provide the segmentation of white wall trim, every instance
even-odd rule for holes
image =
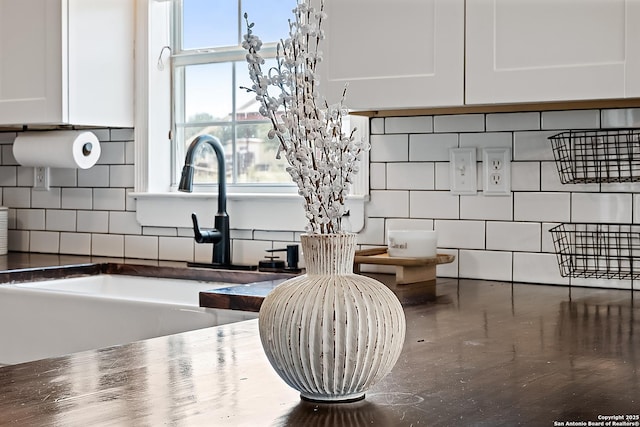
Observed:
[[[239,193],[227,195],[227,209],[232,229],[266,230],[273,231],[304,231],[307,223],[304,216],[303,199],[296,194]],[[214,216],[217,210],[217,193],[131,193],[136,200],[136,217],[141,226],[191,228],[191,213],[196,212],[202,227],[212,227]],[[364,204],[368,200],[368,196],[350,196],[345,205],[349,211],[347,231],[358,232],[364,228]]]

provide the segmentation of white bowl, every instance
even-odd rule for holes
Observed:
[[[387,235],[388,253],[389,257],[401,257],[414,258],[433,257],[437,256],[437,232],[429,230],[389,230]]]

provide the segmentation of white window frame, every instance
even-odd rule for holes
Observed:
[[[197,213],[204,227],[212,227],[218,192],[179,193],[171,189],[171,143],[170,138],[171,116],[171,75],[166,46],[170,46],[171,0],[136,0],[136,69],[134,150],[135,154],[135,188],[131,195],[136,201],[136,217],[141,226],[156,227],[191,228],[190,213]],[[227,207],[232,229],[287,231],[304,231],[306,221],[302,207],[302,198],[295,193],[278,193],[264,189],[259,192],[240,192],[230,188],[227,193]],[[356,180],[353,195],[349,196],[346,206],[350,213],[349,222],[354,233],[364,229],[364,205],[369,195],[369,163],[366,157]],[[368,117],[353,116],[352,121],[357,123],[360,137],[369,140]]]

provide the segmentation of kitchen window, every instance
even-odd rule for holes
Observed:
[[[172,186],[179,180],[186,148],[200,134],[209,134],[219,138],[225,150],[227,182],[232,191],[239,191],[248,186],[273,191],[287,187],[293,192],[293,184],[285,169],[287,161],[276,158],[278,143],[276,139],[268,139],[267,134],[271,126],[269,121],[258,113],[259,105],[253,94],[241,88],[251,86],[245,58],[246,52],[241,45],[247,27],[242,14],[247,13],[251,22],[256,22],[256,32],[263,40],[263,52],[267,62],[264,66],[275,65],[276,43],[288,36],[288,20],[297,0],[283,0],[267,2],[263,0],[229,0],[213,2],[209,0],[183,0],[174,2],[172,25],[172,90],[173,98],[172,143],[174,158],[172,165]],[[212,191],[211,186],[216,183],[217,171],[212,169],[214,155],[209,145],[203,144],[200,152],[196,154],[196,169],[195,182],[203,191]]]
[[[275,152],[270,159],[254,152],[252,163],[243,155],[258,146],[255,141],[264,120],[248,113],[247,96],[238,87],[249,83],[244,54],[239,44],[245,27],[240,11],[245,8],[264,42],[263,53],[275,56],[275,40],[283,36],[275,33],[286,27],[296,0],[265,2],[261,0],[181,0],[186,8],[180,14],[202,11],[185,19],[174,12],[180,0],[138,0],[136,4],[136,73],[135,188],[133,194],[137,220],[142,226],[191,228],[190,213],[195,212],[202,219],[202,227],[211,227],[218,194],[215,182],[215,159],[203,155],[202,168],[192,194],[176,192],[177,175],[182,168],[186,140],[196,132],[211,132],[230,148],[237,147],[238,154],[227,150],[227,207],[231,220],[231,227],[237,229],[286,230],[303,230],[306,223],[302,208],[302,201],[288,175],[265,179],[266,173],[272,166],[258,165],[262,181],[250,180],[249,166],[275,160]],[[352,232],[364,228],[364,203],[368,197],[368,160],[364,160],[347,202]],[[350,124],[357,127],[359,136],[368,139],[368,118],[354,115]],[[279,23],[261,13],[263,2],[278,10]],[[182,27],[189,26],[193,31],[181,29],[179,43],[174,40],[170,30],[176,22]],[[209,4],[228,11],[227,17],[221,17]],[[234,28],[223,36],[221,28]],[[182,96],[186,99],[182,104],[173,102]],[[189,88],[195,88],[197,94],[189,96]],[[213,39],[226,40],[214,46]],[[220,86],[212,84],[219,80],[224,82]],[[200,87],[197,83],[198,76],[204,86]]]

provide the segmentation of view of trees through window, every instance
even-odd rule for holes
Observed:
[[[278,141],[267,137],[270,125],[258,112],[259,104],[252,95],[239,87],[251,85],[244,56],[246,52],[241,48],[242,37],[246,30],[243,14],[247,12],[251,21],[256,23],[253,31],[262,38],[266,50],[288,34],[288,19],[292,17],[291,12],[297,0],[276,0],[272,1],[256,0],[184,0],[176,2],[174,12],[173,74],[174,86],[174,181],[178,179],[184,159],[186,149],[197,135],[207,134],[217,137],[225,149],[227,183],[235,184],[263,184],[292,183],[286,171],[286,160],[276,158]],[[214,151],[205,143],[196,155],[196,167],[195,184],[209,184],[218,181]],[[265,66],[276,64],[272,58]]]

